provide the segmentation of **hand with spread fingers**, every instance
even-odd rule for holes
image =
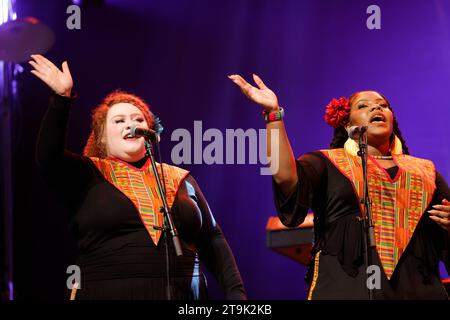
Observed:
[[[450,203],[447,199],[443,199],[442,201],[442,205],[434,205],[433,207],[434,209],[428,211],[429,215],[430,213],[430,218],[434,221],[441,227],[446,230],[450,233]]]
[[[262,106],[266,112],[278,111],[280,109],[277,97],[274,92],[267,87],[259,76],[253,73],[253,78],[258,88],[253,86],[245,80],[242,76],[236,74],[234,75],[229,75],[228,78],[232,80],[241,90],[244,94],[248,98],[254,102]]]
[[[31,55],[32,60],[29,61],[29,63],[34,69],[30,72],[40,79],[45,83],[56,93],[62,96],[70,97],[73,84],[72,77],[68,65],[67,61],[63,61],[61,70],[57,67],[49,60],[43,56],[38,54]]]

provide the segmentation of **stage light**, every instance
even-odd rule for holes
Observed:
[[[104,4],[104,0],[72,0],[72,3],[79,6],[100,6]]]
[[[17,16],[13,9],[13,0],[0,0],[0,25],[6,22],[12,20],[16,20]]]

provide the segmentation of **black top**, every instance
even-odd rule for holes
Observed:
[[[166,246],[162,235],[157,247],[155,246],[141,220],[138,212],[132,201],[113,185],[108,182],[90,159],[65,150],[65,141],[66,131],[72,99],[53,95],[50,100],[50,105],[42,123],[38,139],[36,156],[38,167],[50,185],[62,199],[70,214],[71,228],[78,242],[78,251],[77,264],[81,270],[81,289],[77,293],[77,298],[100,299],[166,299]],[[182,257],[176,257],[170,236],[168,242],[172,298],[179,299],[195,299],[206,298],[206,283],[202,270],[203,263],[220,283],[227,299],[245,299],[246,295],[240,275],[231,250],[219,226],[216,222],[200,189],[192,176],[188,175],[181,183],[171,210],[174,222],[180,237],[183,253]],[[143,160],[130,164],[140,168],[148,159]]]
[[[325,155],[318,151],[303,155],[297,161],[298,183],[291,195],[284,197],[279,186],[274,182],[275,203],[281,222],[288,226],[296,226],[302,223],[310,207],[314,213],[314,240],[313,255],[320,251],[320,271],[312,294],[312,299],[340,299],[367,299],[366,270],[364,263],[364,231],[362,223],[357,219],[360,213],[358,200],[351,183],[331,162]],[[428,213],[424,213],[417,226],[410,242],[401,257],[389,281],[382,268],[381,290],[375,290],[376,298],[382,299],[425,298],[448,298],[445,290],[440,281],[439,260],[444,261],[448,270],[450,270],[449,238],[448,233],[431,220]],[[443,198],[450,199],[450,189],[441,175],[436,172],[436,191],[427,212],[432,205],[440,203]],[[371,254],[373,263],[382,266],[375,249]],[[387,169],[392,179],[397,174],[398,166]],[[311,264],[306,280],[311,284],[314,268]]]

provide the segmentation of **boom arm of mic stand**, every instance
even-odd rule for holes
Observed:
[[[145,146],[148,157],[149,156],[154,174],[156,179],[159,193],[163,203],[163,207],[160,208],[160,212],[164,213],[164,232],[169,232],[171,236],[177,257],[183,255],[182,251],[178,233],[174,224],[172,216],[169,210],[167,205],[166,196],[163,190],[162,184],[156,167],[156,163],[154,157],[151,143],[145,138]]]

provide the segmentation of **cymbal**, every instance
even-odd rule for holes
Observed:
[[[17,63],[23,62],[30,59],[30,54],[43,54],[49,50],[53,44],[55,39],[55,35],[51,29],[45,25],[41,23],[34,17],[27,17],[23,19],[10,21],[0,26],[0,60]]]

